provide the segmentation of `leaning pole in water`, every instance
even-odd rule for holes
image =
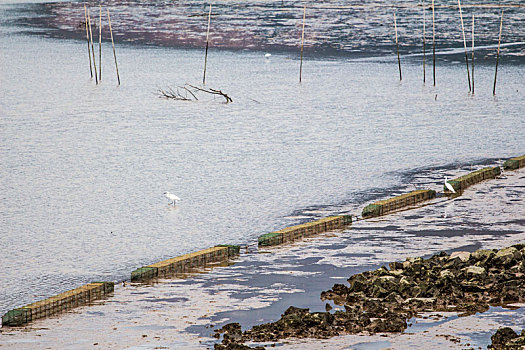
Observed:
[[[474,82],[474,14],[472,14],[472,59],[471,63],[472,71],[472,93],[473,95],[475,91]]]
[[[212,6],[211,2],[209,8],[208,22],[206,38],[205,57],[204,67],[203,76],[203,85],[205,85],[206,72],[207,62],[207,58],[209,43],[209,35],[211,19]]]
[[[110,31],[110,35],[112,43],[114,58],[116,68],[116,72],[118,81],[118,85],[120,85],[120,79],[119,74],[117,61],[114,42],[112,31],[111,21],[110,18],[109,9],[107,9],[108,22]]]
[[[435,46],[435,11],[434,0],[432,0],[432,25],[433,39],[432,43],[433,47],[433,84],[435,87],[436,83],[436,70],[435,66],[436,66]]]
[[[399,51],[398,39],[397,26],[396,13],[394,9],[394,23],[395,35],[395,39],[397,55],[399,71],[400,82],[402,80],[402,76]]]
[[[502,32],[502,28],[503,14],[504,10],[502,8],[501,15],[500,26],[498,44],[497,55],[496,64],[495,75],[494,79],[493,94],[494,96],[496,93],[496,85],[498,66],[499,62],[500,48],[501,38]]]
[[[301,38],[300,61],[300,72],[299,81],[301,84],[302,78],[302,69],[303,57],[304,39],[305,20],[306,9],[306,5],[304,5],[303,14],[302,35]]]
[[[85,4],[84,3],[85,17],[85,22],[86,34],[88,53],[89,62],[90,72],[91,78],[93,78],[93,72],[91,58],[90,44],[89,33],[88,23],[87,14],[87,9]]]
[[[458,0],[458,5],[460,17],[461,26],[463,38],[465,55],[465,60],[466,64],[468,81],[469,87],[469,92],[472,91],[470,75],[468,61],[468,56],[466,43],[466,39],[464,25],[462,13],[461,4],[460,0]]]
[[[91,27],[90,12],[88,8],[88,21],[90,37],[91,48],[93,59],[93,64],[96,82],[96,84],[98,84],[98,80],[96,64],[94,47],[93,43],[92,26]]]
[[[99,72],[98,70],[99,76],[99,82],[101,82],[101,55],[102,49],[101,45],[102,41],[102,8],[100,4],[99,6]]]
[[[423,1],[423,81],[425,84],[426,80],[426,10]]]

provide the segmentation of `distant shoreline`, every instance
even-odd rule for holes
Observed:
[[[390,59],[396,53],[391,25],[392,7],[353,7],[355,0],[348,7],[312,8],[307,12],[305,40],[305,58],[356,58],[379,57]],[[300,27],[301,17],[299,3],[286,4],[293,7],[282,7],[275,3],[252,1],[238,5],[231,3],[219,3],[214,5],[210,36],[210,49],[264,51],[287,54],[296,54],[300,43]],[[203,49],[205,40],[206,17],[202,6],[191,2],[166,5],[162,4],[138,2],[127,5],[114,1],[105,4],[111,11],[115,39],[119,45],[124,43],[163,47],[172,47],[190,49]],[[63,39],[85,40],[84,13],[82,4],[74,2],[56,2],[52,3],[34,3],[25,7],[23,16],[14,21],[29,33]],[[456,7],[440,8],[437,17],[436,49],[438,61],[461,60],[463,56],[463,44],[459,27],[459,16]],[[490,14],[476,34],[476,53],[479,64],[491,64],[495,54],[499,14],[499,8],[465,8],[464,18],[470,22],[471,13],[485,17]],[[416,6],[413,8],[398,8],[398,15],[400,35],[400,54],[406,59],[422,53],[422,10]],[[524,22],[518,19],[525,9],[511,7],[506,9],[505,27],[502,44],[521,43]],[[525,44],[516,44],[504,48],[502,53],[506,63],[525,63]],[[432,45],[430,17],[427,16],[427,55],[431,57]],[[98,26],[98,7],[91,7],[92,24]],[[103,41],[109,40],[105,15],[103,19]],[[98,38],[98,29],[93,35]]]

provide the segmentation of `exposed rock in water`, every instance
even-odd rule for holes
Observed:
[[[426,259],[418,258],[408,258],[403,262],[394,262],[389,264],[390,270],[384,267],[351,276],[348,280],[349,285],[335,284],[332,289],[321,293],[321,301],[331,300],[334,304],[344,306],[345,310],[332,312],[328,306],[326,312],[310,312],[309,309],[289,307],[276,322],[258,325],[242,333],[239,323],[226,324],[218,333],[224,333],[222,345],[217,345],[216,349],[245,349],[241,347],[231,347],[249,341],[261,342],[274,341],[291,337],[300,338],[326,338],[344,334],[390,332],[403,332],[407,327],[407,320],[421,312],[434,311],[453,311],[466,315],[486,311],[490,305],[500,305],[525,301],[525,295],[519,292],[525,290],[525,244],[519,244],[499,250],[479,250],[473,253],[457,252],[450,255],[443,252]],[[511,349],[497,346],[508,343],[507,338],[511,336],[509,331],[502,331],[493,336],[493,345],[495,349]],[[525,343],[520,337],[511,330],[515,336],[508,341]]]
[[[520,335],[519,335],[510,328],[508,327],[504,327],[497,330],[497,331],[491,338],[492,343],[488,347],[489,349],[500,350],[512,350],[525,349],[525,330],[522,331]]]

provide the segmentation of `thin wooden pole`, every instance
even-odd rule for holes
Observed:
[[[102,16],[102,8],[100,4],[99,7],[99,72],[99,83],[101,80],[101,56],[102,48],[101,50],[102,26],[102,20],[101,22]]]
[[[426,80],[426,11],[424,1],[423,2],[423,81],[425,84]]]
[[[502,31],[502,27],[503,15],[504,11],[502,8],[501,15],[500,26],[498,43],[497,56],[496,65],[494,82],[493,91],[493,95],[495,95],[496,91],[496,84],[498,67],[499,61],[500,47]]]
[[[460,19],[463,37],[464,44],[465,58],[467,73],[469,88],[469,93],[472,89],[471,86],[470,71],[469,72],[468,56],[466,42],[466,38],[465,34],[464,25],[462,14],[461,4],[460,0],[458,0],[458,6],[460,15]]]
[[[302,32],[301,41],[300,60],[300,72],[299,81],[301,84],[302,78],[302,68],[303,58],[304,40],[305,21],[306,9],[306,5],[304,5],[303,14],[303,19]]]
[[[474,21],[474,14],[472,14],[472,66],[472,93],[473,95],[475,91],[474,78]]]
[[[207,58],[209,43],[209,35],[211,19],[212,5],[210,2],[209,11],[208,22],[206,38],[205,58],[204,68],[203,77],[203,85],[205,84],[206,72],[207,62]]]
[[[90,11],[88,8],[88,18],[90,37],[91,48],[93,59],[93,63],[95,74],[96,84],[98,84],[98,80],[96,64],[94,48],[93,41],[92,30],[90,16]]]
[[[90,44],[89,35],[88,23],[87,14],[87,9],[85,4],[84,3],[85,15],[85,22],[86,34],[88,53],[89,62],[90,72],[91,78],[93,78],[93,74],[91,58]]]
[[[398,39],[397,26],[396,13],[394,9],[394,20],[395,34],[395,38],[397,55],[399,71],[400,80],[402,80],[402,76],[400,60],[399,50]]]
[[[114,58],[116,69],[117,77],[118,81],[118,85],[120,85],[120,80],[117,61],[115,50],[114,40],[113,38],[111,22],[110,18],[109,9],[107,9],[108,22],[109,26],[111,39],[112,43]]]
[[[433,42],[433,84],[435,87],[436,83],[436,65],[435,46],[435,11],[434,0],[432,0],[432,22]]]

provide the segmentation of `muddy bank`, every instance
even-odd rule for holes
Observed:
[[[472,253],[458,252],[452,254],[440,253],[427,259],[419,258],[408,258],[403,262],[392,262],[389,266],[357,274],[348,279],[349,286],[337,283],[329,290],[321,293],[321,299],[344,307],[344,311],[338,310],[332,313],[332,303],[326,303],[326,312],[311,312],[306,308],[289,307],[278,321],[255,326],[251,329],[242,332],[239,323],[230,323],[215,332],[218,339],[222,333],[222,344],[216,344],[215,349],[234,349],[244,342],[273,342],[287,338],[312,338],[323,339],[344,334],[398,332],[403,332],[407,327],[407,321],[422,312],[458,312],[461,316],[487,311],[490,305],[505,305],[510,303],[523,302],[525,298],[520,292],[525,286],[525,244],[518,244],[498,250],[481,249]]]

